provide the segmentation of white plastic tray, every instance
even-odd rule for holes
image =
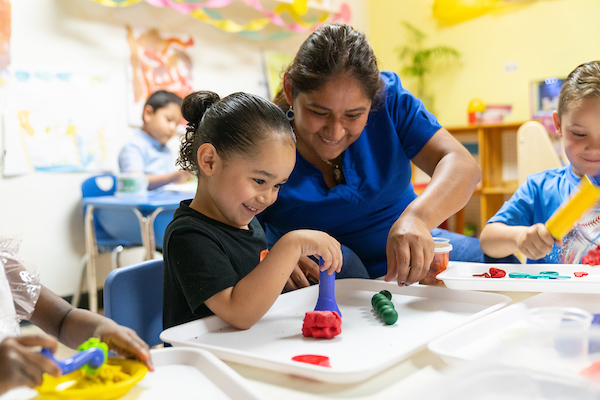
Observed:
[[[152,359],[156,370],[149,373],[120,399],[125,400],[153,400],[176,399],[209,399],[213,400],[230,399],[266,399],[249,386],[246,380],[219,359],[205,350],[194,348],[166,348],[151,350]],[[38,393],[34,389],[20,388],[10,391],[0,396],[0,400],[25,400],[37,398]]]
[[[453,291],[445,288],[419,285],[401,288],[390,282],[356,279],[344,279],[336,282],[336,300],[342,314],[342,333],[332,339],[305,338],[300,334],[305,313],[314,309],[318,296],[318,286],[312,286],[281,295],[264,317],[249,330],[240,330],[233,328],[216,316],[207,317],[162,331],[161,339],[176,346],[194,346],[209,350],[222,359],[322,381],[339,383],[360,381],[370,377],[425,347],[427,343],[436,337],[505,306],[511,300],[506,296],[490,293]],[[393,295],[392,301],[399,315],[398,321],[393,325],[385,325],[371,306],[371,296],[384,289],[389,290]],[[303,354],[315,354],[329,357],[331,368],[293,361],[292,357]]]
[[[450,262],[446,270],[437,275],[437,279],[442,280],[447,288],[459,290],[502,291],[547,292],[578,293],[600,293],[600,267],[577,264],[492,264],[461,262]],[[512,272],[522,272],[530,274],[538,274],[543,271],[554,271],[562,275],[572,276],[570,279],[545,279],[511,278],[507,275]],[[491,267],[498,268],[506,271],[506,276],[502,278],[492,278],[476,277],[472,275],[488,272]],[[588,275],[580,278],[574,277],[573,272],[587,272]]]
[[[540,293],[521,302],[517,303],[465,325],[432,341],[428,345],[429,350],[441,356],[447,363],[455,364],[465,360],[474,360],[497,350],[502,342],[502,337],[508,332],[526,327],[526,319],[530,308],[537,307],[572,307],[579,308],[594,314],[600,313],[600,294],[550,293]]]

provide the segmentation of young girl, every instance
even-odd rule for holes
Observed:
[[[163,327],[167,328],[210,315],[214,313],[232,326],[242,329],[250,328],[267,312],[281,292],[301,256],[313,255],[322,257],[324,261],[322,268],[330,273],[341,271],[342,256],[339,242],[322,231],[298,230],[284,235],[269,251],[263,230],[255,216],[271,205],[276,199],[280,188],[287,180],[295,164],[295,138],[289,123],[284,114],[277,106],[257,96],[243,93],[235,93],[222,99],[215,93],[203,91],[190,94],[182,102],[182,114],[189,123],[186,136],[183,141],[178,165],[198,176],[198,187],[194,199],[183,201],[165,233],[164,246],[165,273]]]

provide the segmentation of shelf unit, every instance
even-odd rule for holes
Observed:
[[[503,165],[504,152],[502,139],[503,135],[509,132],[516,132],[523,123],[517,123],[487,124],[455,127],[445,127],[448,131],[460,141],[462,136],[467,134],[471,135],[476,134],[477,138],[479,162],[482,173],[482,179],[474,194],[479,194],[480,204],[480,227],[483,227],[488,220],[498,211],[503,204],[507,195],[512,195],[518,186],[517,179],[513,179],[505,180],[503,173],[504,170]]]

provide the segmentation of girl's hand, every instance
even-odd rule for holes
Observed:
[[[128,358],[138,359],[146,365],[150,371],[154,371],[148,345],[139,337],[135,331],[127,327],[122,326],[105,317],[102,322],[98,324],[94,332],[94,337],[100,338],[100,341],[107,343],[109,349]]]
[[[435,245],[429,229],[424,222],[415,217],[409,216],[401,216],[392,226],[388,235],[386,250],[387,260],[387,273],[385,277],[385,281],[390,281],[397,277],[397,281],[399,286],[409,285],[419,281],[424,278],[428,271],[434,256]]]
[[[551,252],[555,241],[551,234],[549,233],[544,224],[539,223],[522,230],[520,230],[516,237],[518,250],[524,254],[528,258],[534,260],[542,258]],[[561,244],[561,241],[556,243]]]
[[[19,386],[24,386],[33,387],[41,385],[44,373],[59,377],[62,373],[57,364],[31,347],[43,347],[50,348],[52,352],[56,351],[58,342],[53,338],[47,336],[31,335],[19,337],[9,337],[3,340],[0,344],[0,394]]]
[[[300,245],[301,256],[310,256],[321,257],[323,260],[323,264],[319,270],[326,271],[331,275],[335,272],[340,272],[343,264],[343,258],[340,243],[335,239],[325,232],[314,230],[297,230],[289,233],[286,235],[293,235],[293,239],[298,241]]]

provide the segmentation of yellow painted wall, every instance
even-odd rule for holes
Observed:
[[[425,45],[431,46],[443,44],[451,46],[462,52],[460,63],[435,69],[428,77],[427,86],[429,94],[434,96],[434,111],[444,126],[466,125],[467,121],[467,105],[471,98],[478,97],[488,104],[511,104],[513,108],[512,114],[507,118],[506,122],[520,122],[530,118],[530,81],[554,76],[564,77],[579,64],[600,58],[600,0],[549,0],[523,1],[516,5],[503,8],[464,22],[452,24],[442,23],[432,17],[433,0],[368,0],[369,38],[380,61],[380,68],[399,72],[401,67],[395,48],[405,42],[406,32],[400,21],[405,19],[428,35]],[[510,73],[505,72],[505,63],[517,63],[517,71]],[[407,79],[402,80],[407,88],[416,92],[415,81]]]

